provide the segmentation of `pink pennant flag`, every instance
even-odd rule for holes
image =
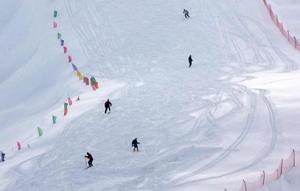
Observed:
[[[53,28],[57,28],[58,26],[57,22],[53,22]]]
[[[21,144],[18,140],[17,143],[17,150],[21,150]]]
[[[63,48],[64,50],[65,55],[66,54],[68,49],[66,49],[68,48],[64,46]]]
[[[72,101],[70,97],[68,97],[68,103],[71,107],[72,104]]]

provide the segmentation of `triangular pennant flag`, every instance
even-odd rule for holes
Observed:
[[[57,22],[53,22],[53,28],[57,28],[58,25]]]
[[[72,57],[70,56],[68,56],[68,62],[71,63],[72,61]]]
[[[79,78],[80,81],[83,81],[83,76],[82,74]]]
[[[21,150],[21,144],[18,140],[17,143],[17,150]]]
[[[64,109],[67,109],[68,107],[68,103],[64,103]]]
[[[77,71],[78,69],[76,65],[74,64],[72,64],[72,67],[74,71]]]
[[[95,86],[96,89],[99,89],[99,84],[96,80],[94,87]]]
[[[71,106],[72,105],[72,101],[70,97],[68,97],[67,100],[68,100],[68,104]]]
[[[88,87],[89,83],[89,78],[85,77],[84,78],[84,82]]]
[[[68,112],[68,103],[64,103],[64,116],[66,116]]]
[[[54,10],[54,12],[53,17],[57,17],[58,13],[57,10]]]
[[[66,116],[68,112],[68,109],[64,109],[64,116]]]
[[[76,74],[78,78],[79,77],[81,76],[81,75],[80,71],[77,70]]]
[[[37,127],[39,137],[40,136],[44,135],[43,134],[43,130],[39,127]]]
[[[53,115],[52,117],[52,121],[54,125],[55,123],[56,125],[57,117]]]
[[[94,85],[96,81],[95,77],[93,76],[92,75],[90,79],[91,85],[91,86],[95,86]]]
[[[83,76],[80,71],[77,71],[77,75],[80,81],[81,80],[82,81],[83,80]]]

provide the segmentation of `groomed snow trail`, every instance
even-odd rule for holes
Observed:
[[[64,0],[54,2],[52,7],[58,9],[60,14],[59,21],[63,26],[62,31],[70,36],[68,40],[76,47],[78,60],[83,62],[82,67],[89,73],[105,81],[104,88],[94,95],[90,93],[83,95],[86,101],[73,108],[74,116],[66,119],[54,138],[45,141],[39,140],[34,145],[43,144],[47,149],[20,163],[7,170],[7,186],[0,188],[4,190],[69,190],[158,190],[222,190],[225,186],[230,190],[237,190],[242,177],[253,174],[272,161],[278,139],[278,128],[276,124],[276,109],[266,90],[260,89],[251,89],[240,83],[251,78],[250,73],[274,69],[287,72],[295,70],[298,64],[278,47],[290,47],[280,36],[269,19],[262,2],[229,0],[225,2],[206,0],[192,0],[179,2],[174,0],[127,0],[102,1],[98,0]],[[83,156],[87,150],[95,156],[94,168],[84,170],[85,162]],[[141,152],[132,154],[130,146],[131,140],[136,137],[141,143]],[[108,97],[113,105],[111,114],[104,115],[102,103]],[[186,21],[181,13],[184,8],[190,10],[191,18]],[[193,55],[194,62],[192,67],[188,69],[187,58],[189,54]]]

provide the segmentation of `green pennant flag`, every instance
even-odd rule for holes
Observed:
[[[57,10],[54,10],[54,15],[52,16],[57,17],[58,13]]]
[[[57,116],[54,116],[53,114],[52,119],[53,124],[56,124]]]
[[[66,110],[68,106],[68,103],[64,103],[64,109]]]
[[[93,75],[90,79],[90,82],[92,86],[94,86],[96,81],[95,77]]]
[[[61,39],[61,33],[57,33],[57,38],[60,39]]]
[[[43,132],[41,128],[39,127],[37,127],[39,137],[40,136],[44,135],[43,134]]]

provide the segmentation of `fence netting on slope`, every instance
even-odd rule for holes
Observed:
[[[278,15],[275,14],[272,8],[270,3],[267,2],[267,0],[263,0],[263,1],[265,5],[268,10],[270,16],[272,20],[283,35],[294,48],[300,51],[300,44],[297,39],[296,36],[292,35],[289,30],[285,29],[283,22],[282,22],[278,19]]]
[[[238,191],[253,191],[271,183],[271,182],[275,181],[295,167],[300,164],[300,152],[298,151],[293,150],[289,157],[287,159],[283,159],[281,160],[278,168],[274,171],[270,173],[265,173],[267,172],[263,171],[257,180],[253,182],[248,182],[250,181],[243,180],[241,187]],[[267,2],[267,0],[263,0],[264,3],[272,20],[282,34],[292,46],[296,49],[300,51],[300,44],[297,39],[296,36],[292,35],[289,30],[285,29],[283,22],[280,21],[278,17],[274,12],[272,8],[270,3]]]
[[[274,171],[270,173],[265,173],[267,172],[263,171],[257,181],[251,182],[244,180],[243,180],[241,188],[240,187],[239,191],[254,191],[264,186],[269,184],[274,181],[278,180],[281,176],[287,173],[292,169],[298,165],[300,164],[300,152],[298,151],[293,150],[289,157],[286,159],[282,159],[277,169]]]

